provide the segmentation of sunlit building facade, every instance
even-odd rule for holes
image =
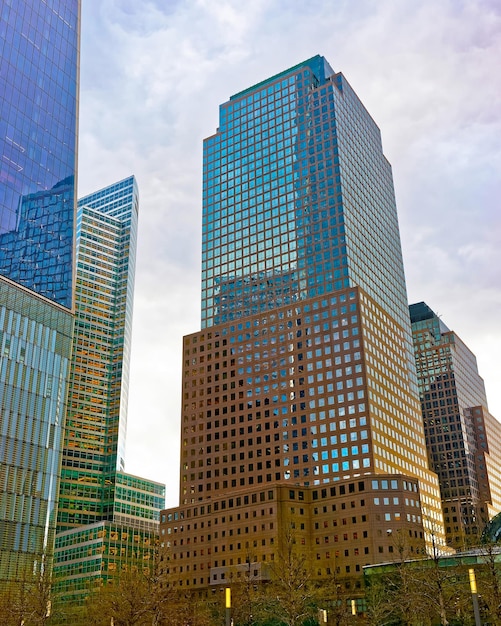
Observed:
[[[330,294],[355,286],[362,361],[368,385],[365,406],[360,415],[369,418],[376,456],[369,469],[376,472],[397,471],[404,462],[420,474],[423,506],[431,505],[426,517],[438,526],[436,477],[427,471],[426,451],[420,415],[402,257],[391,168],[382,151],[380,131],[342,74],[334,72],[323,56],[318,56],[237,94],[221,105],[218,132],[204,141],[202,272],[202,328],[228,324],[239,350],[249,351],[245,360],[265,358],[266,337],[256,330],[260,321],[250,317],[281,309],[285,316],[297,317],[284,340],[292,341],[293,350],[303,351],[304,367],[315,368],[314,342],[301,332],[302,317],[308,313],[308,300],[316,297],[318,306],[349,312],[337,299],[329,300]],[[250,377],[248,364],[244,371],[245,395],[262,393],[263,381],[255,370]],[[290,361],[285,377],[287,388],[297,382],[299,363]],[[338,342],[337,349],[343,349],[343,332],[332,326],[329,342]],[[398,384],[389,364],[391,360],[399,361]],[[377,336],[391,327],[383,344]],[[287,406],[287,414],[292,416],[300,407]],[[310,371],[316,387],[323,381]],[[279,377],[281,367],[269,363]],[[370,352],[363,343],[375,344]],[[342,400],[335,397],[331,409]],[[328,480],[336,478],[330,471]]]
[[[108,518],[107,511],[113,511],[115,472],[124,469],[130,357],[139,198],[136,179],[132,176],[79,200],[77,219],[77,256],[75,326],[69,393],[67,423],[63,452],[58,520],[58,531]]]
[[[430,465],[439,477],[447,540],[453,547],[462,548],[471,543],[476,544],[488,520],[501,511],[501,479],[499,469],[501,465],[501,424],[489,413],[483,379],[479,375],[475,356],[455,332],[451,331],[425,302],[410,305],[410,312],[425,434],[427,443]]]
[[[309,490],[373,475],[405,475],[418,486],[419,506],[413,524],[420,524],[427,545],[444,540],[437,476],[429,470],[416,381],[403,266],[391,170],[383,154],[379,130],[342,74],[334,72],[323,57],[317,56],[237,94],[221,106],[218,131],[204,141],[202,273],[202,330],[184,338],[180,509],[166,512],[166,520],[228,493],[242,494],[259,486],[291,485]],[[393,518],[391,529],[406,528],[407,517]],[[367,563],[388,557],[384,551],[366,555]]]
[[[130,358],[139,202],[138,188],[134,176],[125,179],[80,199],[77,212],[77,260],[75,306],[75,327],[70,375],[67,420],[63,449],[54,569],[54,597],[66,606],[82,603],[90,592],[108,579],[125,571],[152,568],[158,539],[159,512],[165,503],[165,485],[125,473],[125,444],[127,419]]]
[[[95,517],[93,522],[59,532],[56,537],[56,543],[54,563],[54,596],[64,615],[65,607],[71,607],[82,604],[91,592],[99,588],[102,584],[124,572],[139,572],[148,575],[155,568],[159,537],[159,512],[165,505],[165,485],[149,480],[121,472],[116,472],[109,487],[110,494],[106,502],[107,508],[105,515]]]
[[[254,582],[270,580],[292,541],[295,552],[305,558],[305,564],[313,580],[320,582],[335,579],[353,592],[353,599],[360,604],[363,595],[361,577],[365,564],[393,561],[399,548],[404,547],[409,558],[421,558],[425,553],[425,546],[418,481],[400,474],[379,474],[370,476],[364,475],[317,487],[277,482],[267,485],[261,483],[245,489],[221,491],[209,499],[162,512],[160,528],[165,580],[176,587],[204,594],[226,585],[243,583],[250,576]]]
[[[0,204],[0,493],[0,585],[17,581],[49,565],[53,550],[57,501],[73,323],[77,133],[80,1],[64,0],[56,4],[21,0],[3,4],[0,25]]]

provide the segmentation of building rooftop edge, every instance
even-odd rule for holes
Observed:
[[[131,181],[134,188],[135,186],[136,193],[138,193],[138,188],[137,181],[134,174],[125,177],[120,180],[94,191],[86,194],[80,198],[78,198],[77,203],[79,204],[106,191],[110,190],[116,187],[125,182]]]
[[[293,72],[301,67],[309,65],[312,61],[323,57],[318,54],[312,57],[276,74],[253,85],[229,97],[230,102],[231,101],[241,97],[247,93],[251,92],[266,84],[270,83],[281,77]]]

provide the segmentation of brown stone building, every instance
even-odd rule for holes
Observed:
[[[406,557],[424,553],[424,541],[417,480],[395,474],[383,475],[346,479],[324,487],[308,487],[283,484],[250,488],[223,493],[208,501],[180,507],[162,512],[160,529],[164,550],[164,567],[169,579],[187,590],[198,591],[240,582],[250,575],[253,580],[268,580],[273,574],[276,563],[282,558],[287,540],[292,539],[300,553],[306,557],[306,565],[313,579],[324,580],[336,578],[355,588],[359,585],[363,565],[396,560],[403,548]]]
[[[437,479],[427,469],[426,449],[422,444],[422,424],[413,399],[407,392],[409,384],[402,329],[357,287],[274,310],[266,315],[249,316],[245,321],[218,326],[184,337],[184,351],[180,499],[181,504],[193,503],[217,496],[220,492],[282,482],[291,484],[318,485],[348,477],[374,473],[404,472],[420,479],[423,504],[438,521],[433,505]]]
[[[335,574],[351,578],[361,574],[362,565],[392,560],[397,538],[405,536],[405,550],[417,553],[424,548],[423,511],[428,511],[431,519],[440,520],[439,512],[431,506],[435,475],[428,472],[420,422],[405,390],[408,383],[401,330],[361,289],[353,288],[246,319],[242,323],[220,325],[185,337],[181,453],[180,507],[162,512],[161,536],[171,578],[181,585],[200,590],[243,575],[247,564],[259,564],[258,577],[269,576],[269,565],[276,558],[288,529],[298,536],[315,576],[324,578]]]

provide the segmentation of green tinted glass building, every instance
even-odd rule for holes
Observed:
[[[121,472],[116,472],[109,489],[106,518],[97,519],[91,523],[57,533],[54,566],[54,597],[59,617],[64,617],[69,608],[83,603],[89,594],[108,580],[125,572],[141,572],[147,575],[155,567],[159,536],[159,512],[165,504],[165,485]]]
[[[66,407],[67,384],[72,342],[74,284],[76,149],[80,2],[76,0],[62,0],[56,3],[20,0],[2,3],[0,26],[0,249],[0,494],[0,586],[42,572],[53,551],[59,474]]]
[[[115,472],[124,468],[132,315],[138,216],[138,189],[134,177],[130,177],[79,200],[77,219],[77,264],[75,330],[73,340],[73,359],[71,364],[67,424],[64,445],[58,519],[58,531],[108,518],[113,515]]]
[[[91,590],[108,578],[134,568],[141,570],[152,566],[157,545],[159,513],[165,502],[165,485],[124,473],[131,339],[139,198],[136,179],[132,176],[78,200],[77,217],[77,260],[74,335],[69,387],[67,422],[63,449],[54,572],[54,596],[66,606],[82,602]]]

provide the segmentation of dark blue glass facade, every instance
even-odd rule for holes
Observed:
[[[74,256],[74,235],[77,95],[79,32],[79,0],[3,0],[0,8],[0,274],[50,300],[68,308],[72,307],[72,283]]]
[[[2,585],[21,580],[28,575],[50,569],[55,534],[58,492],[73,331],[73,288],[77,115],[80,0],[0,0],[0,462],[0,594]]]

